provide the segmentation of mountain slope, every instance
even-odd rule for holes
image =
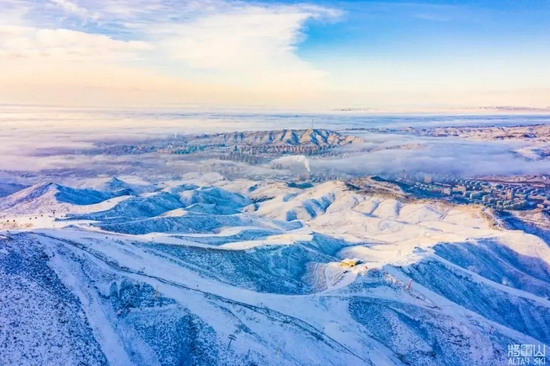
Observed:
[[[23,189],[4,198],[0,201],[0,210],[8,213],[21,214],[57,211],[58,212],[67,212],[73,210],[78,210],[77,206],[84,206],[95,205],[111,199],[128,195],[130,192],[124,190],[113,192],[100,191],[92,189],[81,189],[73,188],[52,183],[39,184]]]
[[[66,365],[184,365],[483,365],[508,363],[508,344],[546,344],[550,342],[550,248],[542,238],[520,231],[496,230],[478,209],[427,202],[408,202],[356,193],[337,181],[306,188],[258,183],[257,190],[237,194],[215,186],[177,185],[156,193],[146,193],[130,197],[108,209],[79,215],[79,205],[68,205],[69,215],[52,226],[4,232],[0,235],[0,284],[0,298],[9,300],[0,303],[0,364],[18,364],[62,361]],[[54,197],[61,190],[57,186],[28,191],[19,201],[41,203],[39,197]],[[341,262],[353,258],[358,262],[354,267]],[[79,190],[90,199],[97,196]],[[79,196],[66,194],[68,200]]]

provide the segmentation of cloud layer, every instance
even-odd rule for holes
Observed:
[[[108,166],[111,162],[139,175],[140,165],[146,157],[133,155],[116,157],[116,162],[111,155],[72,155],[73,151],[90,149],[94,143],[115,142],[119,144],[134,144],[153,139],[171,139],[174,135],[195,134],[207,132],[265,130],[288,128],[309,128],[312,116],[308,115],[257,114],[243,113],[183,113],[177,110],[165,111],[80,110],[76,109],[5,107],[0,109],[0,170],[29,171],[66,168],[88,170],[97,169],[97,164]],[[528,161],[514,152],[525,143],[497,141],[470,141],[462,139],[421,137],[409,135],[364,133],[360,135],[369,142],[343,150],[349,157],[327,158],[307,158],[308,162],[314,175],[322,169],[332,169],[345,174],[350,172],[364,175],[401,173],[402,171],[434,174],[451,174],[463,177],[472,177],[477,175],[546,174],[550,171],[550,160]],[[343,120],[330,115],[314,115],[316,128],[341,129],[360,125],[373,127],[383,123],[388,127],[448,125],[512,125],[512,120],[505,118],[462,118],[412,117],[408,119],[378,117],[369,119],[358,118]],[[157,168],[168,174],[178,174],[178,167],[168,168],[164,165],[167,157],[154,154],[146,158],[151,170]],[[542,123],[543,119],[533,116],[515,120],[515,124]],[[303,159],[294,157],[295,163],[304,164]],[[105,170],[98,169],[96,174],[102,174]]]
[[[86,62],[102,60],[123,60],[142,51],[151,50],[153,47],[145,42],[139,41],[123,41],[114,39],[105,35],[89,33],[64,29],[45,29],[15,26],[0,26],[0,57],[10,60],[23,58],[39,62],[49,62],[82,61]]]
[[[10,67],[0,70],[0,84],[9,85],[13,92],[0,94],[0,102],[19,103],[18,95],[34,96],[51,87],[54,93],[42,95],[62,104],[86,104],[86,98],[92,106],[95,99],[111,94],[132,94],[128,99],[142,103],[153,95],[155,104],[160,98],[178,104],[205,102],[219,103],[224,100],[230,104],[239,102],[231,93],[241,96],[241,104],[252,95],[252,103],[278,99],[288,101],[310,98],[323,87],[324,74],[296,56],[296,46],[304,39],[303,28],[308,21],[335,20],[341,13],[323,7],[308,5],[253,5],[241,2],[221,1],[146,1],[140,0],[104,1],[51,0],[42,5],[30,0],[22,0],[17,7],[12,0],[0,0],[0,7],[6,10],[0,29],[0,61]],[[119,81],[115,88],[109,80],[120,74]],[[124,98],[118,97],[116,102],[124,104]],[[145,93],[134,93],[135,89],[145,90]],[[210,95],[203,95],[205,90],[210,90]],[[199,96],[192,97],[194,90]],[[66,75],[71,75],[69,82]]]

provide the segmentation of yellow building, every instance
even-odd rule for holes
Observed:
[[[342,260],[339,265],[342,267],[354,267],[357,265],[358,261],[357,259],[344,259],[346,260]]]

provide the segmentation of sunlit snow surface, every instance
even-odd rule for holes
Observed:
[[[330,182],[302,189],[275,182],[228,181],[217,175],[188,174],[177,180],[151,184],[139,180],[97,179],[79,187],[40,183],[0,199],[3,217],[0,239],[0,365],[447,365],[499,365],[508,363],[508,344],[550,344],[550,249],[547,237],[495,227],[478,208],[429,202],[406,202],[352,192],[342,182]],[[361,262],[354,268],[341,267],[340,261],[353,258]]]

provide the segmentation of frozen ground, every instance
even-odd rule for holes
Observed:
[[[506,218],[509,224],[496,226],[477,208],[426,202],[407,202],[350,192],[342,182],[330,182],[303,189],[275,182],[229,181],[218,175],[190,174],[177,179],[154,184],[130,178],[81,181],[72,187],[56,184],[34,185],[0,199],[2,214],[0,227],[0,365],[446,365],[508,365],[508,344],[550,344],[550,247],[546,238],[533,231],[523,217]],[[356,267],[341,266],[344,259],[358,260]]]

